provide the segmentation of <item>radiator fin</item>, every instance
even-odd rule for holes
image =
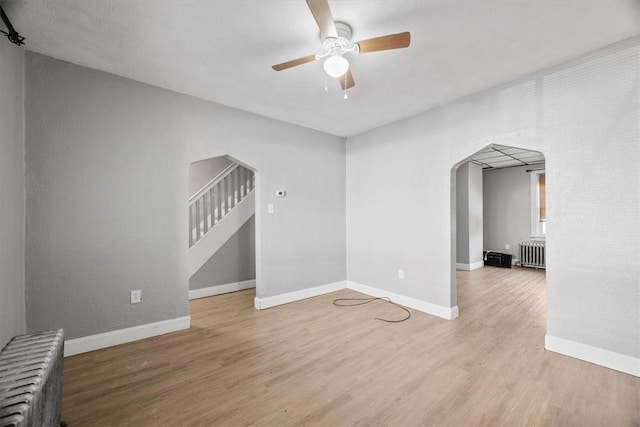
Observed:
[[[546,256],[545,241],[527,241],[519,243],[520,253],[520,259],[522,267],[529,267],[545,269],[546,267]]]
[[[51,426],[60,426],[62,403],[62,391],[64,330],[56,330],[14,337],[0,352],[0,427]]]

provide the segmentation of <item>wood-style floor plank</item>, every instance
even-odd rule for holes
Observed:
[[[461,316],[452,322],[414,311],[409,321],[393,324],[376,321],[374,317],[403,318],[403,311],[381,302],[350,308],[334,307],[333,298],[364,296],[347,290],[261,311],[253,310],[253,290],[191,301],[192,329],[67,358],[65,362],[63,418],[72,426],[176,426],[247,425],[270,426],[306,425],[409,426],[523,425],[640,426],[640,379],[544,350],[545,318],[545,284],[543,271],[486,267],[472,272],[458,272],[458,302]]]

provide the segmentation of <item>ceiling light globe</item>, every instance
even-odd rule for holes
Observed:
[[[334,55],[326,59],[323,65],[325,71],[330,77],[337,78],[345,74],[349,68],[349,64],[347,60],[342,56],[338,55]]]

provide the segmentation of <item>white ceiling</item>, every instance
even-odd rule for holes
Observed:
[[[279,72],[273,71],[270,65],[318,52],[321,45],[316,24],[304,0],[239,1],[14,0],[2,3],[18,31],[24,36],[29,50],[277,119],[341,136],[351,136],[585,54],[595,49],[640,33],[640,1],[547,1],[505,1],[329,0],[335,19],[350,23],[355,41],[409,30],[413,38],[408,49],[353,55],[349,58],[356,83],[347,100],[342,99],[338,82],[329,82],[330,92],[324,92],[325,79],[321,64],[316,62]]]

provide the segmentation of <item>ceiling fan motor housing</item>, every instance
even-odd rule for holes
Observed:
[[[335,22],[337,37],[328,37],[324,39],[322,47],[324,53],[316,56],[318,59],[330,55],[341,55],[348,52],[358,52],[358,44],[351,44],[352,29],[349,25],[343,22]]]
[[[352,37],[352,28],[347,23],[339,21],[335,21],[336,31],[338,35],[338,36],[347,39],[350,43],[350,41]]]

